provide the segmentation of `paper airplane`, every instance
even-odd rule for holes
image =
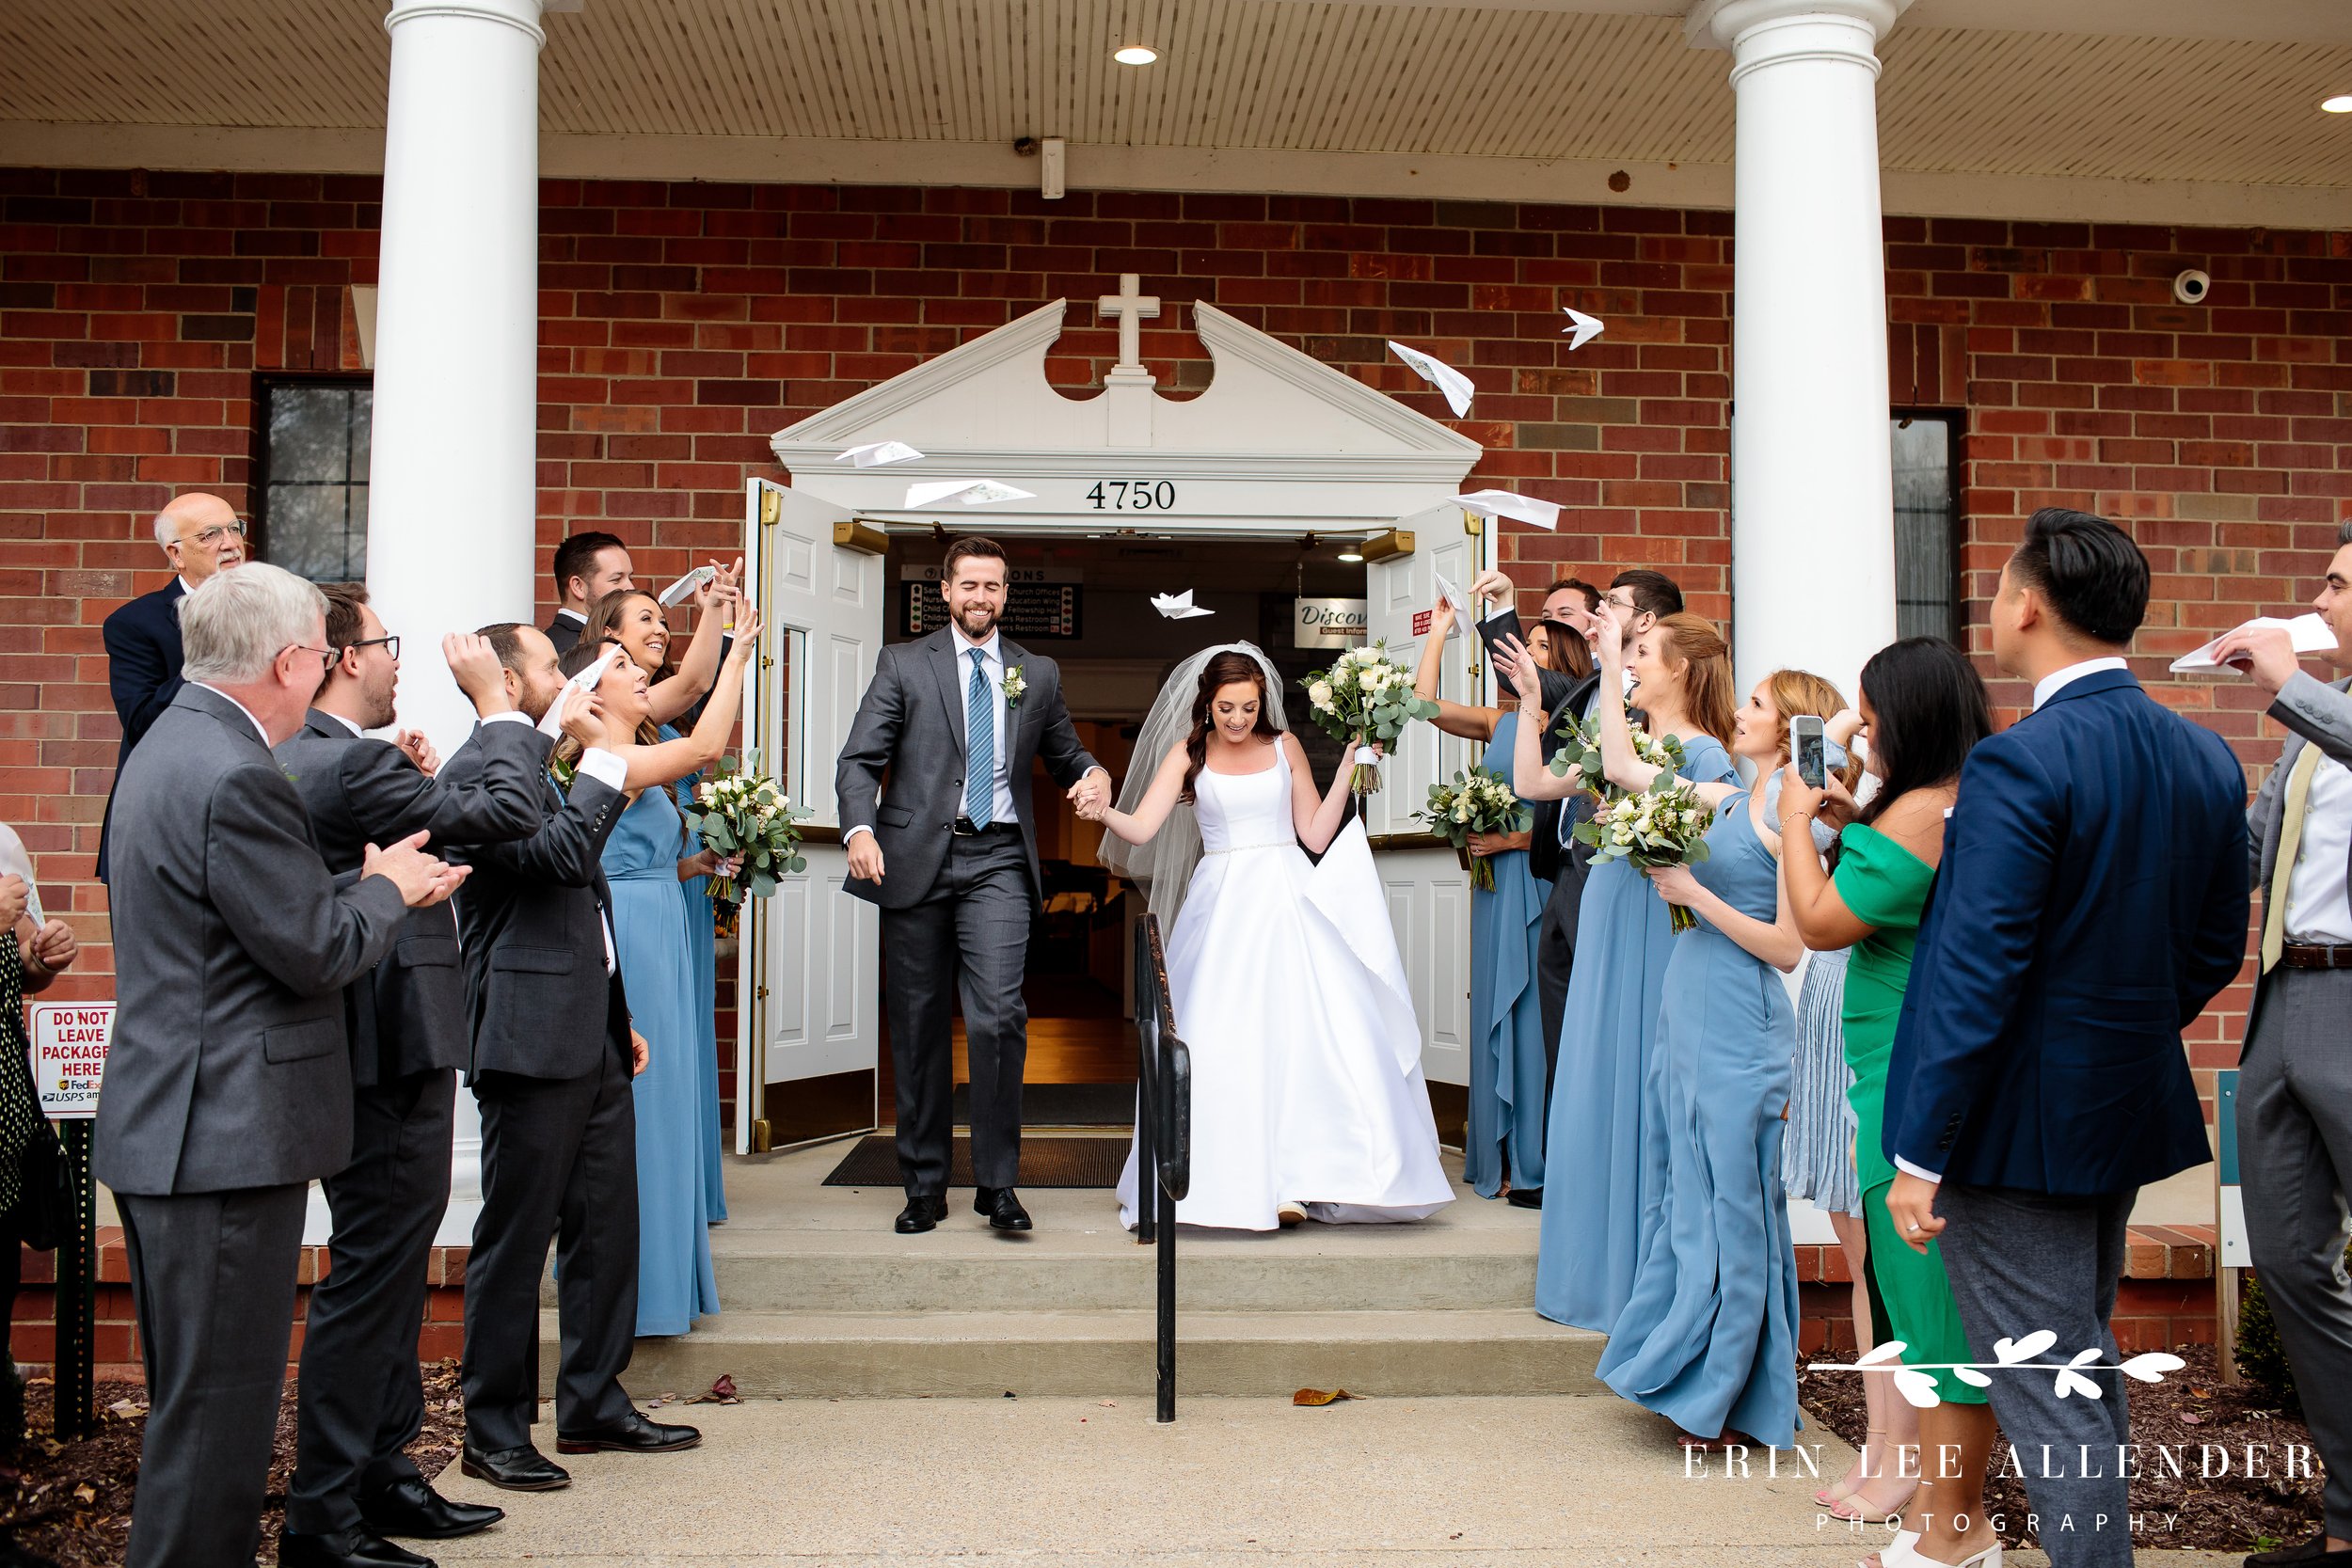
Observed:
[[[716,574],[715,568],[707,564],[692,568],[660,591],[657,597],[660,604],[665,608],[673,608],[683,602],[714,578]]]
[[[2312,612],[2296,616],[2290,620],[2272,617],[2256,617],[2233,630],[2265,629],[2282,629],[2288,632],[2293,649],[2298,655],[2331,651],[2339,645],[2333,631],[2318,613]],[[2171,663],[2172,673],[2220,669],[2211,656],[2222,639],[2218,638]]]
[[[1472,619],[1471,608],[1460,591],[1442,574],[1433,571],[1434,583],[1441,599],[1454,610],[1455,620],[1449,626],[1446,641],[1450,641],[1461,638],[1463,625]]]
[[[1387,345],[1411,369],[1442,392],[1455,416],[1467,417],[1476,389],[1469,377],[1439,359],[1391,341]]]
[[[838,454],[835,461],[849,461],[862,468],[920,459],[924,454],[908,444],[894,439],[853,446]]]
[[[990,480],[961,479],[917,483],[909,486],[904,502],[906,509],[917,509],[951,501],[965,505],[977,505],[1019,499],[1033,499],[1034,493]]]
[[[1563,329],[1564,333],[1574,333],[1568,348],[1572,352],[1580,348],[1605,330],[1605,325],[1601,321],[1573,309],[1563,307],[1572,325]]]
[[[1557,517],[1563,509],[1560,505],[1500,489],[1487,489],[1453,497],[1450,502],[1483,516],[1505,517],[1549,531],[1555,530]]]
[[[1151,601],[1154,609],[1164,617],[1169,619],[1182,619],[1211,615],[1216,612],[1194,605],[1192,591],[1186,590],[1179,594],[1151,594]]]
[[[582,689],[593,690],[622,653],[616,645],[605,653],[590,665],[567,681],[536,726],[541,732],[550,736],[559,736],[562,732],[562,711],[574,690]]]

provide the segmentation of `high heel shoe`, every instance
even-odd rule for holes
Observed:
[[[1895,1554],[1911,1551],[1921,1537],[1921,1531],[1903,1529],[1897,1532],[1888,1544],[1874,1555],[1879,1559],[1876,1566],[1867,1560],[1857,1560],[1856,1568],[1895,1568],[1901,1560]]]
[[[1955,1564],[1944,1564],[1920,1553],[1917,1548],[1918,1535],[1906,1531],[1899,1533],[1894,1544],[1881,1553],[1881,1568],[2003,1568],[2003,1547],[1997,1538],[1991,1545]]]
[[[1868,1478],[1865,1478],[1861,1481],[1842,1481],[1835,1485],[1818,1490],[1814,1495],[1814,1502],[1824,1509],[1831,1509],[1836,1503],[1859,1490]],[[1863,1454],[1867,1454],[1870,1448],[1872,1439],[1885,1434],[1885,1429],[1868,1428],[1860,1448]],[[1855,1465],[1849,1476],[1858,1474],[1864,1466],[1859,1454]]]

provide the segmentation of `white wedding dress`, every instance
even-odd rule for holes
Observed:
[[[1176,1212],[1183,1225],[1252,1230],[1275,1229],[1282,1202],[1301,1203],[1311,1218],[1331,1224],[1421,1220],[1452,1201],[1420,1061],[1422,1040],[1385,900],[1360,825],[1350,822],[1319,864],[1310,863],[1294,832],[1292,769],[1278,744],[1273,767],[1250,775],[1199,774],[1195,806],[1203,851],[1165,949],[1176,1030],[1189,1048],[1192,1072],[1190,1189]],[[1135,1225],[1137,1185],[1133,1145],[1118,1190],[1123,1225]]]

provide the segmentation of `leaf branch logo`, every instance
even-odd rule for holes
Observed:
[[[1874,1347],[1852,1363],[1809,1363],[1808,1371],[1851,1370],[1868,1372],[1892,1371],[1896,1387],[1910,1405],[1924,1409],[1938,1406],[1942,1402],[1932,1371],[1948,1371],[1961,1382],[1978,1389],[1991,1386],[1989,1372],[2003,1371],[2046,1372],[2054,1375],[2057,1397],[2102,1398],[2105,1390],[2085,1370],[2115,1370],[2137,1381],[2153,1385],[2186,1363],[2169,1353],[2144,1353],[2119,1363],[2106,1363],[2097,1346],[2080,1351],[2063,1364],[2038,1359],[2058,1341],[2055,1332],[2042,1329],[2018,1339],[1999,1338],[1994,1346],[1995,1360],[1991,1363],[1901,1363],[1899,1359],[1907,1347],[1903,1341],[1890,1340]]]

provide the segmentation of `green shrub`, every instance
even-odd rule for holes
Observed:
[[[2235,1348],[2236,1366],[2242,1382],[2281,1411],[2299,1415],[2301,1408],[2291,1368],[2278,1326],[2257,1277],[2250,1271],[2243,1275]]]

